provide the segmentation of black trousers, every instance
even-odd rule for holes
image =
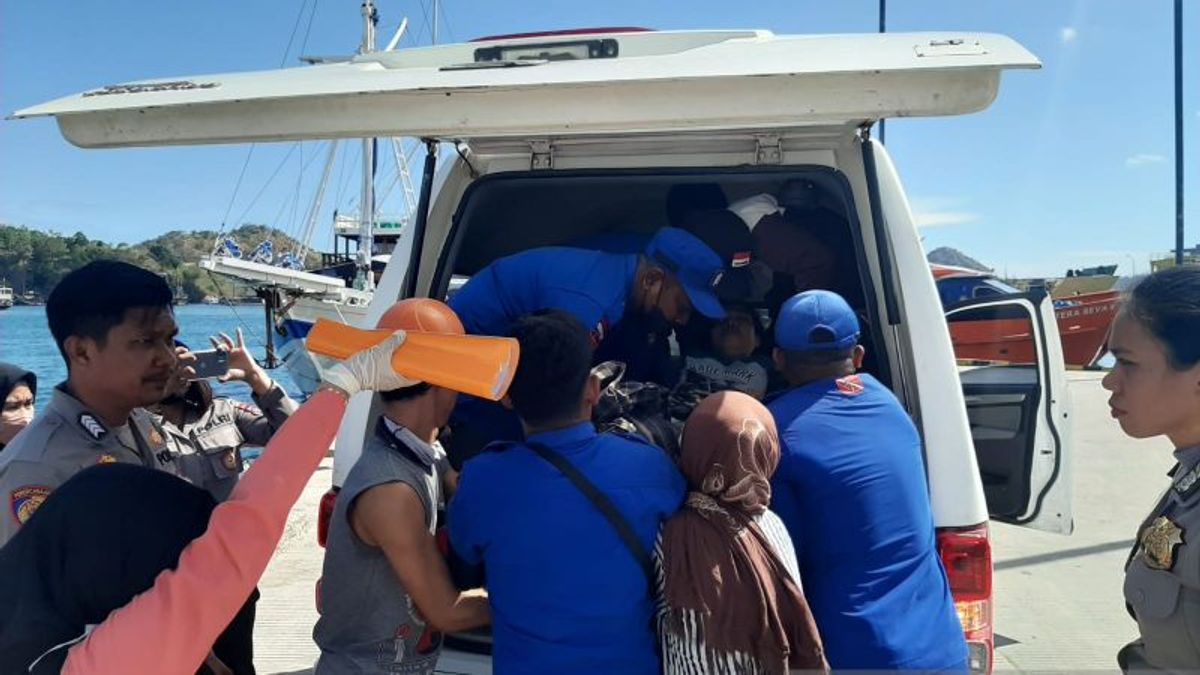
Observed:
[[[256,675],[253,663],[253,634],[256,612],[256,604],[261,595],[256,588],[249,598],[215,642],[211,651],[236,675]],[[212,675],[212,671],[206,666],[202,666],[197,675]]]

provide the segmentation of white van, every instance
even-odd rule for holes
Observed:
[[[417,219],[383,275],[367,320],[373,322],[397,297],[446,295],[453,278],[468,277],[499,256],[607,232],[649,233],[666,224],[665,200],[673,185],[715,184],[729,201],[762,192],[777,194],[787,181],[803,179],[818,187],[823,205],[841,215],[846,229],[840,264],[854,267],[869,325],[866,339],[876,356],[874,374],[897,394],[920,428],[939,545],[970,645],[973,671],[991,671],[993,640],[989,518],[1064,533],[1072,530],[1069,407],[1056,321],[1044,292],[975,301],[953,308],[947,318],[1026,348],[1033,362],[967,364],[956,361],[944,314],[895,167],[870,129],[886,117],[954,115],[982,110],[996,97],[1002,69],[1040,67],[1035,57],[1007,36],[963,33],[809,36],[778,36],[762,31],[653,32],[624,29],[533,34],[359,56],[346,62],[267,72],[189,77],[104,88],[22,111],[16,116],[55,115],[66,138],[80,147],[110,147],[390,136],[426,138],[429,147]],[[441,666],[448,672],[488,672],[489,640],[478,635],[450,637]],[[357,401],[339,434],[334,483],[345,477],[365,434],[369,401]]]

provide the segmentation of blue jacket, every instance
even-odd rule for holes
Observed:
[[[534,311],[549,309],[561,310],[576,316],[598,344],[611,327],[615,326],[623,315],[637,269],[637,254],[616,254],[590,250],[560,247],[545,247],[530,250],[497,260],[473,276],[449,302],[469,334],[506,335],[515,320]]]
[[[772,508],[787,526],[795,546],[805,593],[819,628],[830,665],[836,669],[890,669],[923,670],[965,669],[966,646],[943,566],[938,556],[920,441],[914,425],[894,395],[873,377],[867,374],[820,381],[787,392],[768,404],[779,430],[783,457],[772,480]]]
[[[466,463],[448,513],[449,537],[456,552],[469,563],[484,565],[492,610],[495,672],[499,675],[514,673],[631,674],[659,674],[656,638],[652,630],[652,594],[645,573],[604,516],[560,471],[523,445],[515,444],[482,454]],[[648,552],[652,549],[661,523],[678,509],[684,497],[685,481],[663,451],[653,446],[615,434],[597,434],[588,421],[570,427],[529,437],[565,457],[605,494],[630,523]]]

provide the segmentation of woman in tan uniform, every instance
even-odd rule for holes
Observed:
[[[1136,286],[1114,322],[1108,345],[1118,361],[1102,383],[1111,394],[1108,405],[1124,432],[1134,438],[1165,436],[1171,441],[1178,464],[1172,471],[1170,485],[1136,532],[1136,543],[1125,568],[1124,596],[1130,611],[1138,623],[1139,638],[1119,651],[1118,662],[1124,672],[1200,670],[1200,267],[1180,267],[1154,273]]]

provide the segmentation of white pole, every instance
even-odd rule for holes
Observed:
[[[329,151],[317,192],[306,219],[306,224],[297,254],[302,265],[311,247],[311,242],[326,192],[331,174],[338,147],[338,141],[331,141]]]
[[[373,256],[373,228],[375,215],[374,192],[373,180],[375,163],[374,151],[374,140],[370,138],[363,138],[363,164],[362,191],[360,201],[360,237],[359,246],[360,264],[363,274],[363,290],[374,290],[374,279],[371,268],[371,260]],[[365,54],[375,51],[375,24],[377,16],[373,0],[363,0],[362,9],[364,23],[361,53]]]
[[[384,51],[393,51],[397,46],[406,29],[408,21],[407,17],[405,17]]]

